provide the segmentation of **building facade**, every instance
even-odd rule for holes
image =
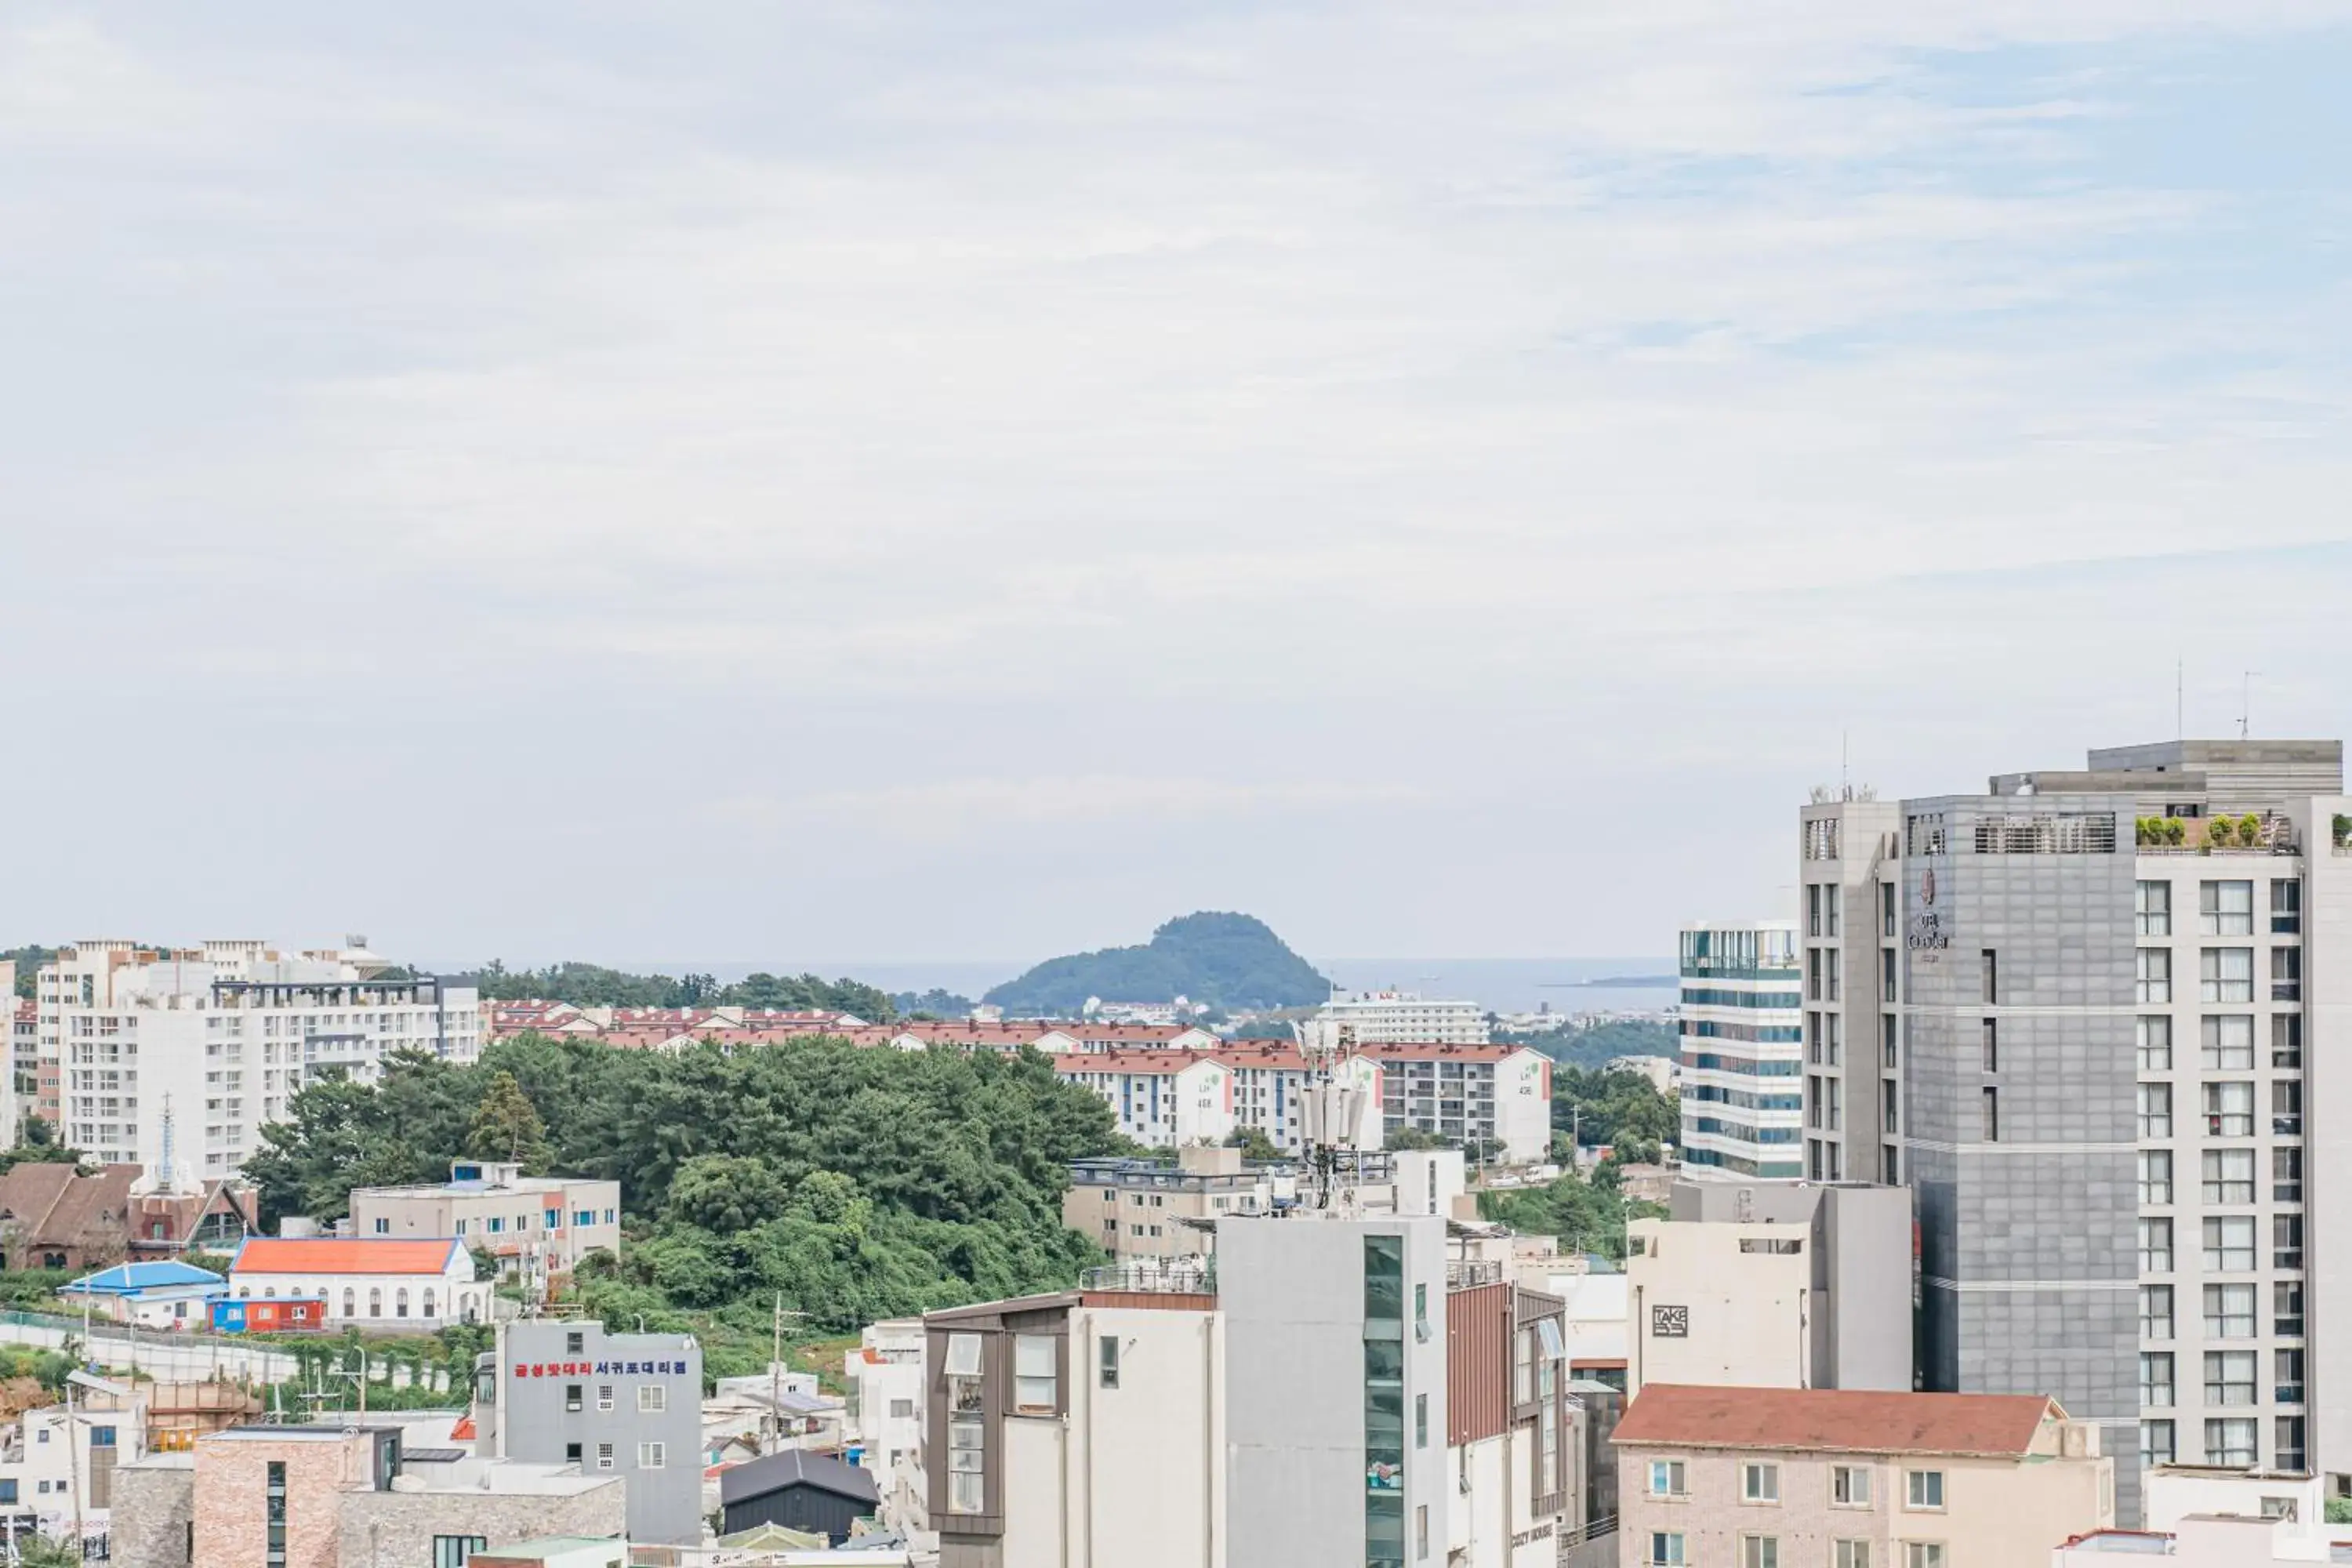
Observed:
[[[210,942],[190,950],[150,951],[125,941],[79,942],[40,968],[37,984],[38,1052],[61,1072],[61,1138],[101,1161],[208,1181],[233,1173],[257,1149],[260,1126],[284,1118],[292,1093],[310,1078],[331,1070],[372,1082],[384,1055],[405,1047],[466,1062],[479,1053],[479,1008],[476,991],[432,978],[386,979],[391,964],[361,948],[294,953],[257,942]]]
[[[427,1186],[353,1189],[350,1197],[352,1226],[360,1237],[453,1237],[499,1258],[509,1269],[536,1279],[569,1275],[586,1253],[599,1249],[619,1254],[619,1183],[574,1177],[526,1177],[515,1163],[467,1160],[453,1162],[448,1183]]]
[[[589,1477],[618,1476],[625,1482],[627,1534],[635,1543],[695,1545],[700,1542],[702,1355],[691,1335],[611,1334],[596,1321],[530,1319],[500,1325],[499,1352],[478,1363],[474,1413],[478,1454],[538,1464],[576,1465]]]
[[[1487,1043],[1491,1035],[1486,1011],[1475,1002],[1429,998],[1405,991],[1377,991],[1335,997],[1320,1010],[1319,1017],[1350,1028],[1359,1045],[1412,1042],[1430,1042],[1465,1045]]]
[[[1228,1215],[1258,1215],[1271,1213],[1276,1197],[1295,1194],[1296,1181],[1288,1170],[1246,1165],[1238,1147],[1181,1148],[1176,1165],[1150,1160],[1110,1157],[1073,1161],[1062,1213],[1066,1225],[1088,1236],[1117,1258],[1162,1258],[1201,1255],[1212,1249],[1214,1223]]]
[[[1121,1134],[1149,1147],[1171,1148],[1202,1142],[1221,1142],[1234,1128],[1231,1069],[1213,1057],[1176,1049],[1077,1051],[1056,1056],[1054,1067],[1064,1080],[1096,1092],[1115,1113]]]
[[[1410,1127],[1475,1149],[1482,1163],[1529,1164],[1548,1160],[1551,1144],[1551,1061],[1529,1047],[1510,1045],[1412,1042],[1361,1044],[1362,1056],[1377,1066],[1385,1139]]]
[[[1803,1093],[1802,977],[1794,921],[1729,926],[1696,925],[1680,932],[1679,1027],[1682,1159],[1688,1174],[1745,1179],[1791,1178],[1803,1174]]]
[[[451,1238],[249,1237],[240,1244],[229,1265],[228,1296],[238,1300],[315,1300],[324,1304],[325,1321],[333,1326],[362,1326],[379,1331],[432,1332],[450,1322],[475,1322],[488,1319],[494,1286],[476,1280],[473,1258],[462,1241]]]
[[[1920,1229],[1922,1373],[1935,1389],[2050,1388],[2077,1417],[2105,1422],[2131,1519],[2138,1464],[2198,1463],[2326,1474],[2334,1495],[2352,1495],[2352,1339],[2319,1331],[2330,1304],[2352,1302],[2352,1246],[2330,1246],[2326,1226],[2352,1173],[2352,1077],[2329,1058],[2327,1041],[2352,1035],[2352,860],[2340,852],[2347,803],[2339,742],[2181,742],[2093,751],[2084,770],[1995,775],[1984,793],[1901,801],[1822,801],[1801,811],[1809,1174],[1898,1180],[1915,1189]]]

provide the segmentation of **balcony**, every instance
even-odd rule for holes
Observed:
[[[1082,1291],[1150,1294],[1213,1295],[1217,1291],[1214,1258],[1164,1259],[1142,1258],[1082,1271],[1079,1283]]]
[[[1505,1277],[1503,1262],[1498,1259],[1448,1259],[1446,1266],[1446,1289],[1451,1291],[1502,1283]]]

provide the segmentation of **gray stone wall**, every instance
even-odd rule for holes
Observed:
[[[194,1468],[134,1465],[118,1468],[114,1473],[110,1530],[110,1550],[113,1563],[144,1568],[178,1568],[191,1562],[189,1533],[194,1517]]]
[[[583,1493],[559,1497],[460,1491],[410,1493],[395,1491],[347,1493],[341,1514],[340,1551],[342,1568],[372,1568],[377,1564],[430,1564],[435,1536],[481,1536],[491,1548],[548,1536],[622,1537],[626,1524],[625,1487],[617,1477]]]

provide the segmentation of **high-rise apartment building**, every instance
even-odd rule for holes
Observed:
[[[1378,991],[1335,997],[1320,1010],[1321,1017],[1349,1027],[1358,1045],[1396,1042],[1482,1044],[1490,1038],[1486,1013],[1475,1001],[1433,999],[1410,992]]]
[[[2352,1333],[2322,1334],[2328,1312],[2352,1310],[2352,1247],[2326,1234],[2352,1186],[2352,1076],[2339,1045],[2352,1041],[2352,863],[2339,742],[2183,742],[2094,751],[2084,770],[1996,775],[1983,793],[1913,800],[1824,800],[1800,813],[1808,1175],[1899,1181],[1914,1188],[1919,1230],[1921,1371],[1929,1388],[1967,1392],[2047,1391],[2107,1429],[2129,1518],[2140,1464],[2169,1462],[2326,1475],[2332,1495],[2352,1495]]]
[[[1685,1171],[1696,1177],[1795,1178],[1803,1173],[1801,972],[1794,921],[1772,921],[1736,926],[1696,925],[1680,932],[1680,1036],[1682,1152]]]
[[[79,942],[40,968],[37,987],[39,1052],[60,1068],[60,1135],[101,1163],[139,1163],[158,1173],[173,1167],[193,1179],[218,1178],[236,1171],[257,1146],[259,1127],[282,1119],[293,1092],[309,1078],[329,1070],[372,1081],[383,1057],[404,1047],[466,1062],[479,1054],[479,1011],[476,990],[430,978],[387,978],[399,971],[362,948],[283,953],[258,941],[211,942],[191,950],[160,951],[104,940]]]

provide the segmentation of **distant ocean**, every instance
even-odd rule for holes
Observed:
[[[1677,999],[1674,984],[1653,987],[1599,986],[1588,982],[1612,977],[1672,977],[1676,966],[1675,959],[1653,957],[1524,959],[1429,958],[1310,958],[1318,969],[1347,991],[1402,989],[1448,999],[1469,999],[1498,1013],[1534,1012],[1545,1002],[1556,1012],[1664,1009]],[[938,988],[976,999],[986,990],[1022,973],[1029,965],[1018,960],[843,960],[792,966],[813,969],[827,978],[850,977],[894,993]],[[624,962],[615,966],[636,973],[707,973],[724,982],[740,979],[759,965],[738,962]]]

